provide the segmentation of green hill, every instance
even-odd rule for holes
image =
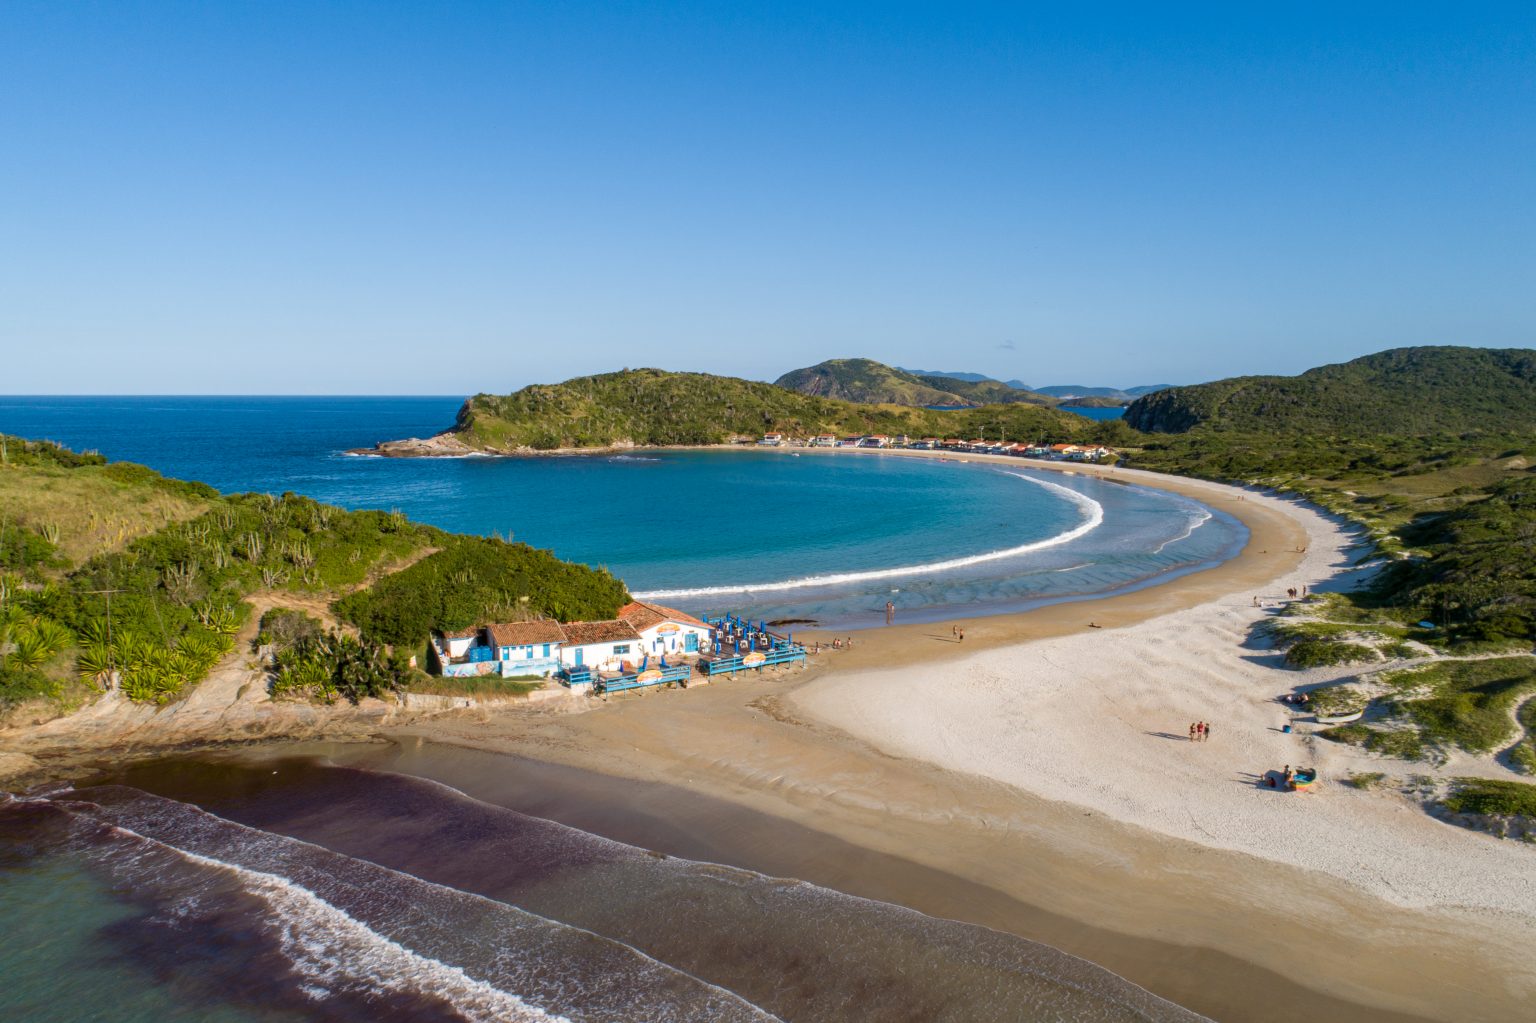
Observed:
[[[554,385],[533,385],[507,396],[478,395],[465,402],[455,427],[437,439],[462,449],[502,453],[615,446],[664,446],[721,444],[777,432],[803,438],[815,435],[907,434],[913,436],[1005,435],[1017,439],[1085,439],[1096,425],[1076,415],[1029,404],[992,405],[953,411],[937,411],[896,404],[862,404],[802,394],[773,384],[705,374],[638,369],[578,378]],[[379,448],[386,453],[434,453],[432,447],[387,443]]]
[[[889,366],[870,359],[835,359],[784,374],[774,385],[807,395],[867,404],[891,404],[911,406],[973,406],[1016,403],[1054,405],[1051,398],[978,375],[956,377],[940,374],[921,374]]]
[[[775,385],[806,395],[867,404],[892,404],[916,406],[981,404],[962,397],[959,388],[972,383],[935,377],[926,379],[869,359],[832,359],[816,365],[786,373],[775,381]]]
[[[1481,430],[1503,432],[1536,430],[1536,351],[1523,349],[1486,349],[1459,347],[1422,347],[1389,350],[1345,363],[1320,367],[1293,377],[1269,376],[1241,377],[1156,392],[1136,400],[1126,412],[1126,423],[1139,430],[1160,433],[1182,433],[1195,429],[1246,432],[1415,436],[1440,433],[1455,434]]]
[[[0,708],[39,696],[81,701],[97,691],[115,668],[126,696],[163,703],[202,678],[232,652],[253,611],[247,599],[260,594],[262,607],[324,609],[333,602],[336,618],[361,630],[348,665],[309,658],[307,682],[291,687],[328,697],[370,695],[407,686],[417,674],[406,662],[433,628],[460,628],[494,617],[608,618],[629,598],[622,584],[606,572],[561,562],[548,552],[491,538],[461,536],[411,522],[397,512],[343,510],[295,495],[221,494],[206,485],[169,479],[143,467],[0,434]]]
[[[937,387],[942,386],[967,402],[978,405],[1019,403],[1045,405],[1055,405],[1055,399],[996,380],[966,381],[936,376],[924,376],[919,378],[923,383]]]

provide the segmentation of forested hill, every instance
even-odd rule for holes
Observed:
[[[1137,399],[1124,416],[1128,425],[1146,432],[1182,433],[1198,427],[1225,432],[1316,435],[1351,434],[1359,436],[1457,434],[1473,431],[1524,432],[1536,430],[1536,351],[1525,349],[1488,349],[1446,346],[1393,349],[1344,363],[1316,368],[1294,377],[1268,376],[1241,377],[1160,391]]]
[[[956,406],[1017,403],[1053,405],[1054,399],[990,379],[960,379],[939,375],[922,375],[868,359],[834,359],[784,374],[774,382],[777,386],[808,395],[869,404],[894,404],[914,406]]]
[[[926,382],[915,375],[869,359],[829,359],[814,366],[789,371],[777,379],[774,385],[805,395],[866,404],[893,404],[917,406],[972,404],[947,385],[963,383],[949,380]]]
[[[772,384],[707,374],[638,369],[578,378],[554,385],[533,385],[507,396],[477,395],[464,404],[455,428],[439,438],[464,448],[498,453],[614,446],[665,446],[721,444],[774,431],[801,438],[819,434],[853,435],[972,436],[1074,440],[1099,437],[1103,426],[1071,413],[1028,404],[994,405],[951,411],[935,411],[910,406],[861,404],[801,394]],[[406,445],[384,444],[384,453],[435,453]]]

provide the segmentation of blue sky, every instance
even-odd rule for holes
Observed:
[[[868,356],[899,365],[985,372],[1038,385],[1186,382],[1248,372],[1290,372],[1402,344],[1536,345],[1536,8],[1523,5],[1289,5],[681,4],[11,3],[0,19],[0,393],[469,393],[643,364],[765,378],[832,356]]]

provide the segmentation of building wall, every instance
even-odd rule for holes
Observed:
[[[710,629],[679,622],[677,623],[663,623],[641,632],[644,651],[653,655],[664,653],[687,653],[685,635],[692,634],[698,637],[697,651],[703,651],[712,644]],[[669,625],[675,627],[675,631],[666,631]]]

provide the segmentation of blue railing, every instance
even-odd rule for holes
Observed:
[[[591,685],[595,691],[614,692],[668,683],[685,683],[691,677],[692,669],[689,665],[684,664],[664,668],[604,677],[588,666],[573,666],[563,669],[558,675],[565,686]]]
[[[706,675],[733,674],[740,671],[793,663],[803,663],[806,659],[806,650],[801,644],[778,644],[773,649],[740,655],[701,659],[700,666]]]

